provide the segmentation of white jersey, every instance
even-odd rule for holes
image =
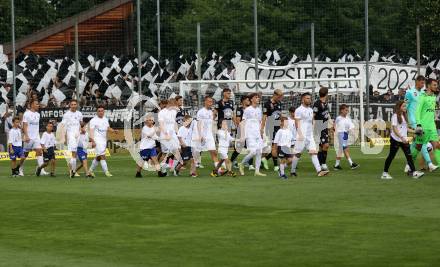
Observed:
[[[260,132],[262,119],[262,112],[261,108],[258,107],[254,108],[253,106],[249,106],[244,110],[243,115],[243,120],[245,133],[245,137],[248,138],[259,137],[261,136]]]
[[[83,120],[83,116],[81,112],[79,111],[71,112],[73,111],[68,110],[65,114],[64,112],[63,118],[61,123],[64,124],[67,135],[74,135],[79,134],[80,130],[80,124]]]
[[[291,132],[292,140],[292,144],[293,144],[296,138],[297,132],[296,126],[295,124],[295,120],[289,117],[288,120],[288,128]]]
[[[217,131],[218,142],[218,146],[224,148],[228,148],[230,145],[231,141],[235,140],[234,139],[230,134],[230,133],[224,130],[221,129]]]
[[[14,146],[18,147],[22,147],[22,134],[21,129],[17,128],[11,128],[9,132],[8,139],[8,143],[13,145]]]
[[[273,142],[278,146],[281,147],[291,147],[292,143],[292,133],[290,129],[288,128],[284,129],[282,128],[278,130],[276,134]]]
[[[51,147],[55,147],[56,143],[56,141],[55,136],[53,132],[49,133],[48,132],[44,132],[42,135],[40,143],[41,143],[42,146],[43,144],[46,149]]]
[[[183,142],[185,146],[190,147],[191,147],[192,139],[192,128],[190,127],[188,128],[184,126],[181,126],[178,131],[178,132],[177,136],[182,139]]]
[[[295,119],[300,120],[300,129],[296,130],[300,130],[303,136],[308,139],[313,138],[313,109],[310,107],[306,107],[302,105],[296,109],[295,112]]]
[[[107,141],[107,133],[108,129],[110,126],[107,118],[106,117],[100,118],[96,116],[97,117],[92,118],[89,123],[89,126],[94,135],[94,141],[100,143],[106,143]]]
[[[27,123],[28,127],[27,128],[27,132],[29,139],[34,140],[39,138],[39,127],[40,115],[38,112],[34,112],[30,110],[26,110],[26,111],[23,116],[23,123]]]
[[[205,108],[201,108],[197,113],[197,117],[198,125],[200,125],[201,129],[201,137],[211,137],[213,136],[213,132],[212,125],[213,127],[214,118],[213,111]]]
[[[163,127],[161,134],[161,135],[165,134],[169,134],[170,135],[175,134],[176,119],[177,111],[178,110],[165,108],[160,111],[159,110],[158,116],[159,126],[160,124],[162,128]]]
[[[338,116],[335,121],[335,128],[337,133],[339,133],[348,132],[354,128],[354,125],[349,117]]]
[[[88,149],[89,137],[87,132],[83,134],[82,133],[79,135],[78,142],[78,148]]]
[[[393,114],[391,120],[391,125],[397,128],[397,130],[400,136],[407,138],[408,127],[407,124],[405,117],[405,116],[402,115],[402,123],[399,124],[397,117],[397,114]],[[393,129],[391,129],[391,137],[395,140],[399,142],[402,142],[401,138],[398,137],[395,133]]]
[[[142,133],[140,146],[139,149],[142,150],[147,149],[151,149],[155,147],[156,145],[155,140],[159,138],[157,137],[156,133],[156,129],[153,125],[153,127],[149,127],[145,125],[142,129]]]

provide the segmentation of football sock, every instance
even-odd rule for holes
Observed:
[[[279,165],[280,169],[280,174],[283,175],[285,174],[285,165],[286,164],[282,163]]]
[[[292,173],[296,172],[296,168],[299,160],[299,157],[298,159],[295,155],[292,160],[291,171]]]
[[[273,160],[274,166],[278,166],[278,158],[277,157],[273,157]]]
[[[415,161],[416,161],[419,151],[419,150],[416,149],[415,143],[412,143],[410,148],[411,150],[411,154],[414,162]]]
[[[321,164],[326,164],[327,157],[327,153],[329,152],[326,151],[322,151],[322,162],[320,161]]]
[[[101,158],[100,163],[103,171],[106,172],[108,171],[108,168],[106,160],[102,160]]]
[[[43,165],[44,163],[43,156],[37,156],[37,163],[39,167]]]
[[[234,162],[238,156],[240,154],[235,150],[234,150],[231,156],[231,162]]]
[[[76,168],[76,158],[71,158],[70,161],[70,165],[72,172],[75,172]]]
[[[317,155],[313,155],[311,156],[312,162],[317,172],[320,172],[321,170],[321,166],[318,159]]]
[[[98,163],[96,159],[95,158],[92,162],[90,169],[91,172],[97,167]]]
[[[423,144],[421,151],[422,153],[423,158],[425,161],[428,166],[431,162],[432,162],[427,148],[427,144]]]
[[[258,172],[260,171],[261,161],[262,157],[262,153],[260,149],[259,151],[256,152],[255,163],[255,171]]]
[[[323,164],[324,160],[323,162],[323,151],[319,151],[317,155],[318,157],[318,161],[319,159],[320,164]]]

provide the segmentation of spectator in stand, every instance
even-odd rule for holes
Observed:
[[[108,107],[115,108],[122,105],[122,102],[114,97],[110,98],[112,99],[108,99]]]
[[[388,89],[386,94],[390,95],[391,98],[395,97],[394,96],[393,90],[389,89]]]
[[[52,108],[57,107],[56,103],[55,98],[51,95],[49,98],[48,102],[47,107]]]
[[[383,97],[378,101],[381,103],[394,103],[394,99],[393,101],[394,96],[391,92],[391,95],[389,92],[387,93],[381,96]]]
[[[83,95],[80,97],[79,106],[83,107],[81,106],[87,106],[87,97],[84,95]]]
[[[372,96],[370,100],[372,101],[370,102],[374,102],[376,103],[380,102],[380,98],[381,99],[379,91],[375,90],[377,91],[374,91]]]
[[[102,103],[103,101],[103,97],[102,93],[98,90],[95,90],[95,96],[96,96],[94,105],[98,106],[104,103]]]
[[[398,94],[394,96],[393,102],[394,100],[394,102],[401,101],[405,100],[405,96],[406,90],[405,88],[401,88],[398,90]]]

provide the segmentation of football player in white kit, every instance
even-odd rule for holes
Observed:
[[[249,154],[244,157],[242,161],[239,165],[239,170],[241,175],[244,175],[244,164],[248,161],[255,156],[255,176],[265,176],[267,175],[260,172],[262,152],[264,145],[263,139],[264,131],[264,125],[262,122],[262,118],[263,116],[261,108],[259,106],[260,99],[260,95],[256,93],[251,93],[249,97],[251,105],[244,110],[243,115],[241,126],[241,143],[244,143],[245,139],[247,149],[249,150]]]
[[[96,156],[91,165],[90,170],[91,175],[94,176],[93,171],[100,162],[102,169],[107,177],[111,177],[113,175],[108,171],[108,166],[106,160],[106,155],[105,155],[107,143],[107,132],[117,133],[118,131],[110,127],[108,120],[105,116],[105,110],[103,106],[98,106],[97,111],[97,115],[89,121],[89,127],[90,131],[89,136],[93,149],[94,148]]]
[[[81,123],[83,120],[83,116],[81,112],[77,110],[78,106],[77,100],[71,100],[69,105],[69,109],[63,116],[61,123],[66,131],[68,151],[71,153],[69,163],[69,174],[70,178],[74,178],[75,174],[77,153],[78,141],[80,135]]]
[[[39,104],[38,100],[32,100],[30,104],[30,109],[26,110],[23,116],[23,137],[24,145],[23,145],[25,156],[31,151],[35,151],[37,160],[37,166],[36,168],[40,167],[44,164],[43,153],[40,140],[39,125],[40,118],[39,109]],[[20,176],[24,175],[23,174],[23,163],[20,168]]]
[[[158,116],[160,135],[159,135],[161,146],[162,152],[165,154],[162,156],[170,155],[174,155],[174,157],[178,162],[182,163],[180,152],[179,153],[180,145],[179,140],[177,136],[177,128],[176,117],[178,109],[177,102],[175,99],[169,99],[166,108],[159,111]],[[173,166],[168,166],[174,169],[176,165],[173,160]],[[167,157],[163,158],[166,162]]]
[[[197,128],[199,140],[199,145],[197,149],[199,151],[209,151],[210,155],[215,167],[218,165],[218,161],[215,142],[213,129],[214,119],[214,113],[212,109],[214,103],[212,97],[208,96],[205,96],[204,101],[204,107],[200,109],[197,113]]]
[[[297,130],[297,136],[295,146],[293,151],[294,155],[292,161],[292,168],[291,175],[296,177],[296,167],[301,156],[301,153],[306,149],[310,155],[314,166],[318,176],[324,176],[328,174],[328,170],[322,170],[317,155],[318,152],[315,140],[314,139],[313,133],[314,115],[313,110],[311,107],[311,97],[310,93],[305,93],[301,95],[301,106],[295,110],[295,123]]]
[[[291,132],[291,135],[292,139],[291,141],[292,149],[295,145],[297,135],[297,131],[295,123],[295,114],[296,108],[294,107],[290,107],[289,109],[288,126]],[[293,173],[295,173],[297,165],[296,167],[295,165],[295,169],[291,169],[291,174],[293,177]]]

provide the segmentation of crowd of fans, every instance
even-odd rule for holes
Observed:
[[[381,94],[376,90],[371,93],[370,94],[370,102],[375,103],[395,103],[400,100],[404,100],[406,91],[406,89],[402,88],[395,93],[394,94],[392,90],[388,90],[385,94]]]
[[[196,71],[198,56],[177,56],[173,58],[164,60],[157,60],[146,53],[141,59],[142,63],[142,90],[139,92],[137,78],[138,74],[137,65],[137,59],[133,57],[106,55],[99,57],[88,56],[84,55],[80,57],[80,80],[81,93],[78,99],[81,106],[95,106],[102,105],[108,107],[120,107],[126,105],[128,99],[133,93],[141,93],[150,97],[164,98],[164,90],[168,88],[176,89],[180,80],[193,80],[198,79]],[[39,98],[42,108],[61,107],[67,107],[69,99],[76,98],[75,64],[73,60],[69,58],[56,59],[49,57],[42,57],[31,53],[27,54],[19,53],[16,60],[17,68],[17,104],[23,108],[29,99]],[[235,78],[234,64],[241,60],[253,60],[237,53],[221,56],[213,54],[204,58],[201,67],[202,79],[213,80],[217,79],[226,80]],[[12,66],[10,62],[0,62],[0,86],[1,92],[0,103],[5,102],[11,104],[12,100],[11,74]],[[393,103],[404,98],[405,89],[390,91],[382,94],[370,87],[370,103]],[[260,60],[266,64],[276,65],[282,61],[274,56],[276,51],[272,52],[268,58]],[[289,64],[295,63],[301,60],[295,56],[295,61],[290,60]],[[349,60],[350,56],[344,55],[345,60]]]

